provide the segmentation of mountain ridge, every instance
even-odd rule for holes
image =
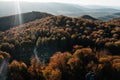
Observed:
[[[11,28],[12,27],[23,24],[28,22],[33,21],[37,19],[43,18],[49,16],[53,16],[50,14],[42,12],[33,11],[31,12],[24,13],[12,15],[3,17],[0,17],[0,31],[3,31]]]

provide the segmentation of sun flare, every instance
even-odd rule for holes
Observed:
[[[19,23],[20,24],[22,24],[22,19],[21,12],[22,14],[20,6],[20,0],[16,0],[15,5],[16,13],[20,15],[18,15]],[[14,23],[16,23],[15,21]]]

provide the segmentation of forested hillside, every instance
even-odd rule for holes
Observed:
[[[119,18],[107,21],[101,21],[91,17],[91,16],[76,18],[64,16],[60,15],[61,16],[50,16],[32,21],[9,29],[10,30],[2,31],[0,33],[0,47],[1,53],[0,51],[1,64],[4,60],[9,63],[8,65],[7,80],[85,80],[86,76],[86,75],[89,71],[93,71],[95,76],[95,80],[119,80],[120,78],[120,20]]]
[[[0,17],[0,31],[4,31],[9,29],[13,27],[13,26],[17,26],[31,21],[35,21],[33,20],[44,18],[48,16],[52,16],[53,15],[41,12],[31,11],[33,12],[23,13],[19,14],[21,13],[17,14],[8,16]]]

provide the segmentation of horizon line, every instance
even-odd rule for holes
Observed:
[[[52,3],[65,4],[72,4],[82,6],[96,6],[105,7],[109,7],[120,8],[120,6],[116,5],[118,6],[114,5],[115,6],[111,5],[106,5],[94,4],[87,4],[77,3],[73,3],[61,2],[52,2],[54,1],[50,2],[51,1],[46,2],[34,1],[21,1],[9,0],[0,0],[0,2],[20,2],[33,3]]]

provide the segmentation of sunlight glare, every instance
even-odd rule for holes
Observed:
[[[17,16],[19,17],[15,19],[19,19],[14,21],[19,21],[16,23],[22,24],[22,17],[21,13],[20,2],[19,1],[21,0],[16,0],[16,4],[15,9],[16,7],[16,13],[20,15]]]

